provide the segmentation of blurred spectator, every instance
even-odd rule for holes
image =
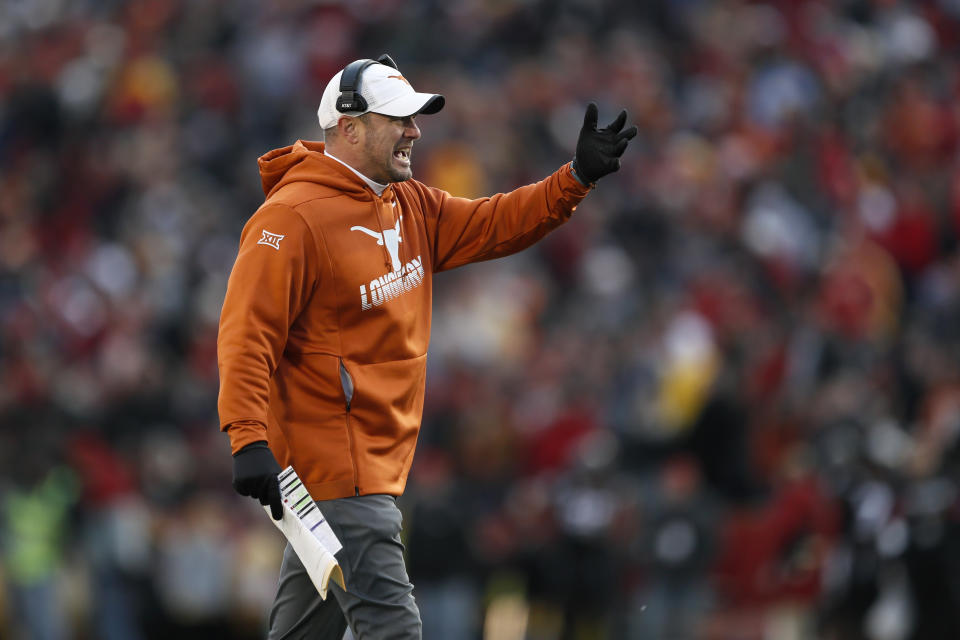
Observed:
[[[10,472],[9,483],[0,490],[0,549],[9,596],[9,611],[14,622],[11,635],[16,638],[47,640],[69,639],[70,622],[63,596],[62,569],[72,542],[71,511],[77,496],[76,478],[73,473],[59,462],[55,446],[46,439],[53,434],[49,433],[24,438],[25,450],[7,460]],[[29,430],[27,423],[21,422],[16,426]]]
[[[706,613],[714,606],[714,595],[709,576],[710,565],[717,545],[717,506],[709,493],[705,491],[695,463],[687,457],[678,457],[665,464],[654,488],[656,501],[643,506],[644,535],[641,539],[641,565],[644,570],[642,581],[631,598],[628,637],[674,638],[699,637]]]
[[[474,637],[480,618],[479,600],[481,581],[471,545],[475,535],[473,515],[470,511],[469,497],[454,475],[450,457],[437,449],[420,452],[413,479],[404,496],[405,525],[408,539],[406,555],[412,575],[416,576],[414,596],[422,610],[423,636],[456,640],[468,640]]]
[[[98,636],[108,640],[137,640],[142,637],[139,626],[142,613],[142,591],[150,570],[150,537],[151,515],[141,496],[137,493],[133,475],[124,462],[95,431],[76,435],[70,442],[69,451],[72,465],[79,475],[81,489],[81,506],[84,516],[82,527],[76,529],[83,537],[83,552],[89,566],[93,610],[90,617]]]

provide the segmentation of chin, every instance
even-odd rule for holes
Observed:
[[[402,182],[408,180],[412,178],[412,170],[408,169],[403,170],[395,170],[391,172],[390,179],[391,182]]]

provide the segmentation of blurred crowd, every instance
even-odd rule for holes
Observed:
[[[934,640],[960,638],[960,1],[818,0],[761,3],[738,0],[421,0],[277,1],[240,0],[17,0],[0,5],[0,637],[14,639],[260,638],[275,585],[283,543],[256,503],[232,494],[228,439],[217,430],[216,323],[242,225],[262,201],[256,157],[298,139],[321,139],[314,114],[327,79],[352,59],[390,53],[417,89],[447,95],[443,112],[420,118],[414,177],[460,196],[480,197],[540,179],[571,158],[586,102],[596,100],[604,123],[625,106],[640,130],[618,173],[603,180],[567,224],[521,255],[437,275],[424,427],[403,505],[408,561],[427,639]]]

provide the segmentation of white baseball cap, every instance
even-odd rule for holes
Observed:
[[[442,95],[415,92],[410,84],[397,69],[381,63],[374,63],[363,69],[358,80],[359,93],[367,103],[367,110],[340,112],[336,107],[340,92],[340,82],[343,70],[334,75],[325,88],[317,113],[321,128],[325,129],[335,126],[341,116],[357,116],[371,112],[393,117],[404,117],[420,113],[431,114],[440,111],[444,105],[445,99]]]

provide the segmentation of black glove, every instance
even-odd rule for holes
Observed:
[[[245,446],[233,456],[233,487],[240,495],[251,496],[259,500],[262,505],[270,505],[272,517],[276,520],[282,519],[283,510],[278,478],[281,469],[272,452],[265,441],[258,441]]]
[[[637,127],[633,126],[626,130],[622,130],[627,118],[626,110],[621,111],[617,118],[604,129],[597,129],[598,117],[598,109],[596,104],[591,102],[587,107],[583,125],[579,135],[573,165],[574,172],[585,184],[593,183],[605,175],[617,171],[620,167],[620,158],[627,146],[629,140],[637,135]]]

